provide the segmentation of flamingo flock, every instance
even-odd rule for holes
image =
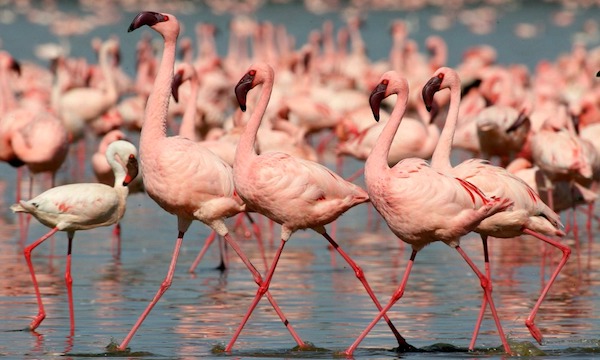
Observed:
[[[241,17],[231,20],[229,54],[220,58],[215,45],[215,28],[205,23],[196,28],[197,42],[180,35],[182,27],[175,14],[143,10],[133,18],[127,31],[141,33],[136,48],[136,70],[132,78],[120,67],[121,38],[96,39],[91,46],[98,55],[97,65],[62,55],[56,57],[52,71],[29,64],[24,67],[6,51],[0,51],[0,159],[17,168],[18,184],[25,168],[31,177],[27,201],[18,189],[12,211],[32,216],[52,230],[23,248],[39,309],[28,329],[37,330],[46,316],[31,252],[58,231],[67,231],[68,246],[65,279],[67,285],[71,336],[75,333],[71,264],[74,232],[114,224],[118,243],[112,247],[115,258],[120,258],[120,229],[129,192],[142,192],[177,220],[177,234],[173,233],[173,249],[164,280],[115,350],[125,352],[148,316],[173,283],[185,233],[196,219],[212,230],[190,272],[194,270],[216,235],[225,240],[221,253],[221,269],[227,268],[226,246],[232,248],[249,271],[258,289],[223,351],[230,354],[262,298],[266,298],[300,350],[309,348],[271,293],[270,286],[286,275],[279,268],[284,248],[298,230],[310,229],[321,235],[352,270],[374,304],[373,319],[341,354],[350,357],[383,317],[402,351],[417,351],[394,325],[390,309],[403,299],[417,255],[432,243],[440,241],[457,251],[478,278],[484,294],[468,348],[473,351],[488,307],[505,353],[514,355],[502,325],[503,319],[494,302],[489,242],[501,242],[508,238],[537,239],[562,253],[524,322],[532,336],[541,346],[544,333],[535,323],[535,317],[571,255],[571,249],[562,239],[572,229],[578,247],[576,211],[585,204],[590,232],[600,180],[600,89],[600,53],[575,44],[571,55],[539,63],[535,70],[497,64],[494,50],[484,46],[469,48],[459,66],[447,66],[447,46],[442,37],[432,36],[424,43],[433,56],[422,54],[403,21],[394,22],[389,59],[374,63],[368,58],[359,17],[350,17],[337,34],[329,22],[311,33],[305,45],[297,46],[285,27]],[[379,300],[360,265],[360,255],[350,255],[336,239],[335,221],[356,206],[374,208],[393,234],[388,237],[410,246],[411,252],[401,281],[385,303]],[[264,263],[257,267],[237,240],[246,216],[251,222]],[[268,260],[263,249],[262,221],[280,226],[279,244],[272,258]],[[461,239],[472,232],[480,235],[483,247],[483,270],[461,246]],[[342,155],[364,162],[364,187],[343,175]],[[97,183],[77,181],[84,175],[86,147],[92,141],[99,147],[90,160]],[[51,175],[50,189],[33,195],[33,176],[43,171]],[[63,166],[71,168],[75,183],[56,186],[54,176]],[[148,27],[160,36],[162,47],[153,46],[153,36],[137,29]],[[340,159],[336,172],[327,167],[328,153]],[[26,242],[28,221],[19,220],[20,240]],[[572,212],[571,225],[564,227],[560,212]],[[126,140],[139,133],[137,146]],[[454,166],[455,154],[467,158]]]

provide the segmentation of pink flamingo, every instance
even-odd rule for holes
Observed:
[[[178,136],[166,137],[166,125],[174,68],[177,40],[180,28],[179,22],[174,15],[146,11],[138,14],[133,20],[128,29],[129,33],[145,24],[163,36],[164,44],[161,62],[156,76],[154,88],[148,99],[140,140],[140,159],[142,164],[145,189],[149,196],[166,211],[176,216],[178,221],[178,234],[168,272],[156,294],[118,347],[123,352],[136,332],[155,305],[171,285],[183,237],[193,220],[199,220],[221,235],[236,252],[251,272],[257,284],[262,285],[262,277],[230,235],[223,219],[244,211],[246,207],[242,200],[235,194],[231,167],[213,153],[196,142]],[[267,297],[290,332],[299,344],[304,344],[268,292]]]
[[[72,293],[71,258],[72,243],[75,231],[88,229],[115,224],[123,217],[126,206],[126,199],[129,191],[127,185],[138,175],[137,150],[131,143],[124,141],[112,142],[107,151],[106,156],[111,166],[115,176],[114,186],[95,183],[87,183],[71,184],[54,187],[27,201],[21,201],[11,206],[13,212],[30,214],[43,224],[53,229],[25,248],[24,253],[31,275],[38,303],[38,313],[29,326],[29,330],[35,330],[44,319],[46,315],[31,258],[32,251],[43,242],[58,231],[67,231],[68,245],[65,276],[68,295],[71,334],[74,334],[74,313]]]
[[[382,75],[380,81],[371,94],[370,101],[375,119],[379,119],[379,110],[382,100],[393,94],[398,95],[392,114],[365,164],[365,181],[372,204],[386,221],[389,227],[396,236],[412,246],[412,253],[401,283],[389,302],[344,353],[350,356],[379,320],[403,295],[417,253],[425,246],[436,241],[441,241],[456,249],[478,276],[492,310],[501,338],[504,337],[502,329],[491,298],[490,283],[459,245],[460,237],[474,230],[482,220],[510,206],[511,202],[507,199],[487,197],[474,186],[466,181],[445,175],[434,169],[424,160],[419,158],[406,158],[391,168],[387,160],[392,141],[406,111],[408,100],[408,82],[394,71],[388,71]],[[510,351],[505,340],[506,351]]]
[[[230,141],[208,140],[201,141],[200,136],[197,130],[197,101],[199,85],[199,80],[198,73],[190,63],[181,63],[176,66],[172,87],[172,95],[176,102],[179,102],[179,88],[184,82],[189,82],[191,86],[189,96],[186,104],[179,131],[179,135],[199,143],[204,147],[213,152],[229,165],[233,166],[233,160],[235,153],[236,143]],[[213,230],[206,240],[203,247],[189,268],[189,272],[194,272],[206,252],[216,237],[216,232]],[[247,212],[246,216],[253,225],[254,230],[264,262],[265,268],[268,266],[259,228],[254,222]],[[222,270],[226,269],[226,262],[221,251],[221,263],[218,268]],[[238,216],[244,216],[243,213]]]
[[[109,39],[102,44],[99,53],[99,61],[102,73],[106,84],[103,88],[81,87],[71,89],[60,95],[57,101],[57,112],[67,127],[74,140],[82,137],[84,133],[84,129],[87,124],[103,115],[111,108],[116,105],[119,95],[117,89],[113,66],[111,65],[110,56],[117,56],[119,45],[115,39]]]
[[[257,304],[268,289],[283,249],[288,240],[295,231],[309,228],[324,236],[354,270],[357,277],[361,282],[378,308],[382,308],[370,287],[361,268],[340,247],[326,231],[325,225],[331,223],[353,206],[369,201],[367,193],[359,187],[345,180],[321,164],[299,158],[280,152],[269,152],[258,155],[255,148],[256,136],[273,88],[274,72],[271,66],[265,63],[256,63],[250,67],[235,87],[235,92],[241,109],[246,110],[246,98],[249,91],[259,85],[263,84],[257,105],[248,122],[239,142],[234,163],[234,181],[239,194],[253,210],[282,225],[281,232],[281,242],[263,284],[259,288],[245,316],[225,349],[230,351]],[[404,349],[411,347],[397,331],[387,316],[386,319],[397,339],[400,347]]]
[[[534,163],[538,165],[549,181],[547,185],[548,199],[552,199],[552,187],[551,182],[561,180],[574,181],[587,186],[592,182],[594,174],[593,168],[595,151],[587,151],[591,150],[577,134],[570,115],[565,105],[561,105],[555,115],[546,119],[538,132],[532,135],[531,142],[531,155]]]
[[[563,254],[562,258],[540,295],[534,307],[525,322],[532,336],[541,344],[542,336],[534,321],[535,316],[549,289],[565,264],[571,252],[569,248],[549,236],[561,236],[565,233],[558,229],[562,226],[558,215],[540,199],[538,195],[521,179],[503,168],[491,165],[486,161],[478,159],[470,159],[453,168],[450,162],[450,157],[452,138],[458,117],[461,83],[457,72],[450,68],[442,67],[435,72],[433,76],[425,85],[422,92],[425,105],[430,107],[433,101],[434,94],[443,89],[450,88],[450,106],[445,125],[440,136],[440,140],[432,158],[432,167],[443,172],[470,182],[482,190],[486,194],[509,199],[514,203],[512,209],[497,214],[482,221],[475,231],[480,234],[483,242],[485,265],[487,277],[491,279],[487,243],[487,237],[510,238],[526,234],[533,236],[561,250]],[[484,297],[481,309],[469,349],[474,347],[476,338],[488,298]],[[507,343],[503,340],[506,351],[510,353]]]

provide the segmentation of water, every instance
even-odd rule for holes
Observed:
[[[161,358],[331,358],[351,344],[377,312],[353,273],[338,255],[332,264],[326,241],[310,231],[296,233],[287,245],[270,290],[302,338],[318,347],[314,352],[294,352],[295,343],[265,299],[259,305],[241,335],[231,356],[218,351],[228,342],[255,294],[256,286],[245,267],[230,250],[230,267],[224,274],[214,269],[219,263],[217,247],[213,246],[194,275],[186,272],[209,232],[205,226],[195,222],[186,235],[173,283],[130,343],[132,353],[119,356]],[[73,269],[76,335],[69,338],[69,319],[64,282],[65,234],[60,233],[36,249],[33,256],[47,316],[36,332],[24,331],[37,309],[31,281],[18,241],[18,222],[8,207],[14,200],[15,170],[0,163],[0,188],[3,194],[0,221],[0,357],[46,359],[62,356],[74,359],[107,355],[106,345],[121,341],[157,290],[166,275],[176,234],[176,219],[163,211],[144,194],[131,195],[123,223],[121,260],[115,260],[111,253],[111,227],[76,233],[73,252]],[[592,234],[581,231],[581,251],[574,252],[539,311],[536,321],[546,339],[543,346],[536,345],[523,324],[542,287],[540,242],[530,238],[491,240],[495,303],[514,351],[523,356],[587,358],[600,351],[600,285],[598,225],[595,221]],[[491,316],[487,315],[474,353],[466,352],[482,296],[478,280],[457,253],[443,244],[434,244],[419,253],[405,294],[388,315],[410,343],[426,352],[398,354],[392,350],[397,344],[384,322],[380,322],[356,351],[356,358],[504,358]],[[581,30],[584,20],[598,18],[598,8],[576,12],[574,25],[559,29],[549,21],[557,6],[530,1],[526,7],[504,7],[495,32],[488,35],[475,35],[459,24],[442,33],[451,47],[450,64],[457,63],[464,48],[485,42],[500,47],[499,61],[503,63],[524,63],[531,67],[543,58],[551,60],[570,49],[572,36]],[[360,264],[379,299],[384,303],[398,286],[410,253],[376,216],[372,219],[367,206],[362,205],[349,211],[338,221],[336,240]],[[412,37],[420,43],[432,31],[427,25],[429,17],[439,12],[433,7],[419,12],[403,13],[377,11],[368,15],[363,34],[373,59],[385,58],[389,44],[387,27],[392,19],[402,17],[414,24]],[[72,55],[92,57],[88,47],[91,37],[115,34],[122,40],[124,67],[132,72],[134,43],[140,38],[124,31],[139,8],[126,12],[114,12],[110,25],[97,27],[92,33],[70,38]],[[303,42],[310,29],[319,27],[324,19],[333,19],[337,27],[343,22],[339,13],[313,15],[305,12],[299,3],[262,8],[256,17],[284,24]],[[31,25],[21,16],[11,23],[0,26],[4,47],[21,59],[33,59],[32,46],[57,39],[42,26]],[[179,18],[190,29],[195,21],[211,21],[225,31],[229,15],[213,15],[201,5]],[[512,33],[512,26],[523,20],[543,25],[544,35],[528,41],[515,38]],[[265,270],[254,240],[245,238],[242,230],[234,234],[260,271]],[[471,234],[463,240],[463,247],[482,266],[480,239]],[[28,244],[49,230],[33,220]],[[544,271],[546,280],[561,255],[555,249]],[[71,167],[67,166],[57,175],[60,183],[70,182]],[[62,10],[79,13],[73,2],[60,3]],[[267,246],[267,258],[271,259],[278,244],[277,239]],[[362,165],[356,161],[348,161],[347,175]],[[226,49],[226,34],[220,36],[219,48]],[[263,233],[270,235],[267,221],[261,221]],[[575,248],[572,234],[564,240]],[[93,179],[88,168],[85,180]],[[329,156],[326,165],[334,166]],[[579,214],[581,225],[586,218]]]

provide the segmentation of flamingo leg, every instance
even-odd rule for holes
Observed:
[[[490,279],[484,276],[481,272],[460,246],[456,246],[456,249],[471,268],[480,279],[481,287],[483,288],[485,297],[487,302],[488,302],[502,342],[505,350],[508,354],[512,354],[512,352],[504,334],[492,297],[492,285]]]
[[[356,263],[327,233],[321,234],[328,240],[331,245],[346,261],[350,265],[354,271],[356,276],[363,285],[363,286],[375,304],[378,310],[381,311],[382,307],[365,277],[362,268],[356,264]],[[409,344],[405,340],[385,313],[383,317],[398,341],[399,349],[400,351],[414,350],[415,348]]]
[[[389,302],[386,306],[381,309],[379,313],[352,344],[344,351],[344,355],[352,356],[355,350],[362,341],[369,333],[372,329],[387,312],[399,299],[403,296],[408,279],[417,253],[417,251],[413,250],[401,282],[399,286],[392,296]]]
[[[263,295],[267,292],[274,273],[276,267],[284,247],[287,241],[282,239],[279,247],[275,255],[266,277],[265,281],[260,285],[254,298],[247,312],[242,321],[235,332],[232,338],[226,347],[224,352],[230,352],[232,348],[240,334],[243,328],[249,319],[252,313],[258,304]]]
[[[206,239],[202,248],[193,262],[188,270],[189,273],[194,273],[197,267],[207,251],[210,246],[214,241],[216,236],[216,231],[213,230]]]
[[[487,305],[487,299],[485,294],[482,299],[482,302],[472,337],[471,342],[469,346],[469,350],[473,350],[475,346],[476,341],[481,325],[485,312]],[[491,281],[491,272],[490,268],[488,248],[487,235],[481,235],[484,253],[484,262],[486,277]]]
[[[260,286],[263,284],[263,279],[258,271],[245,254],[241,249],[236,241],[228,234],[224,235],[224,237],[227,242],[234,250],[245,264],[252,274],[255,282]],[[292,336],[295,340],[299,347],[303,347],[306,345],[296,332],[289,321],[285,315],[279,307],[275,300],[271,295],[269,291],[266,291],[266,296],[283,323],[286,327]]]
[[[113,231],[113,236],[112,249],[113,257],[116,261],[120,259],[121,251],[121,228],[120,223],[117,223],[114,228]]]
[[[217,267],[216,269],[222,271],[223,271],[228,268],[227,245],[223,242],[223,239],[219,236],[218,242],[220,251],[220,263]]]
[[[72,243],[74,232],[68,232],[68,248],[66,260],[65,276],[65,280],[67,291],[69,309],[70,323],[70,335],[73,336],[75,328],[74,312],[73,299],[72,284],[73,282],[71,272],[71,265]]]
[[[580,244],[579,231],[577,219],[577,211],[576,206],[573,206],[572,211],[573,232],[573,236],[575,240],[575,248],[577,259],[577,263],[578,273],[581,277],[581,249]]]
[[[566,263],[571,253],[571,249],[567,246],[562,244],[558,241],[552,239],[529,229],[524,229],[524,233],[535,237],[561,250],[563,255],[558,265],[543,289],[531,312],[525,322],[531,334],[541,346],[543,337],[540,331],[534,322],[535,317],[539,309],[551,286]]]
[[[258,225],[252,218],[248,212],[244,212],[244,213],[248,219],[252,226],[253,230],[254,233],[258,243],[260,253],[263,260],[264,265],[265,269],[268,269],[268,262],[266,256],[265,249],[260,228]]]
[[[29,329],[32,331],[36,329],[44,319],[46,315],[42,301],[40,291],[31,259],[31,254],[34,249],[44,241],[57,232],[58,228],[55,227],[46,234],[24,249],[24,254],[32,279],[37,300],[38,306],[38,315],[34,318],[30,324]]]
[[[153,299],[138,319],[128,334],[118,347],[119,350],[124,351],[134,335],[143,322],[155,305],[166,291],[171,285],[179,253],[183,240],[184,232],[180,231],[177,238],[168,272],[165,278]]]

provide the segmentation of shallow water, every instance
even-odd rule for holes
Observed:
[[[73,359],[102,356],[173,358],[333,358],[350,345],[377,313],[373,304],[341,256],[331,260],[326,241],[311,231],[295,233],[285,249],[270,290],[302,338],[316,347],[315,351],[296,351],[294,342],[266,300],[261,301],[230,355],[219,351],[229,340],[255,294],[256,286],[243,264],[229,250],[229,269],[223,273],[214,269],[219,263],[218,249],[214,245],[194,275],[186,272],[209,232],[206,226],[195,222],[186,235],[173,283],[130,343],[131,353],[108,354],[105,346],[122,340],[157,290],[166,275],[176,234],[176,220],[143,194],[132,194],[122,226],[122,255],[118,261],[111,254],[111,227],[76,233],[73,252],[73,284],[76,324],[75,337],[69,337],[69,319],[64,282],[65,234],[61,233],[34,250],[34,263],[48,316],[36,332],[24,330],[38,310],[31,281],[18,240],[18,221],[7,207],[14,201],[15,170],[0,163],[0,189],[3,193],[0,220],[0,357],[46,359],[64,355]],[[494,298],[505,331],[516,353],[523,356],[589,358],[600,352],[600,246],[597,221],[591,234],[581,227],[581,249],[574,252],[535,318],[545,338],[543,346],[537,345],[523,324],[542,287],[540,242],[530,238],[491,240]],[[504,358],[493,321],[487,312],[475,352],[466,352],[482,297],[479,281],[456,252],[442,244],[433,244],[419,253],[404,296],[388,313],[393,322],[412,345],[424,351],[402,354],[392,351],[397,345],[384,322],[380,322],[355,352],[356,358]],[[401,280],[411,250],[401,244],[367,205],[357,206],[339,219],[335,237],[343,248],[356,259],[381,302],[386,303]],[[537,3],[503,17],[496,33],[478,37],[459,25],[446,32],[448,42],[456,44],[449,60],[455,64],[461,51],[470,45],[512,40],[514,49],[498,52],[502,62],[522,62],[531,65],[544,58],[552,59],[570,48],[570,40],[585,19],[598,16],[598,8],[577,13],[576,24],[563,30],[547,24],[545,36],[531,41],[517,40],[510,32],[510,25],[527,18],[546,23],[553,9]],[[393,17],[404,16],[421,25],[413,37],[420,42],[429,33],[424,20],[434,9],[412,14],[379,12],[370,15],[364,31],[368,47],[375,58],[384,57],[388,47],[387,26]],[[304,13],[299,5],[270,7],[260,11],[259,18],[283,22],[302,40],[310,28],[319,27],[324,17],[340,21],[339,13],[316,16]],[[97,35],[118,34],[124,45],[123,59],[133,59],[131,49],[140,36],[124,32],[134,13],[124,13],[118,23],[98,29]],[[6,49],[15,49],[14,36],[26,36],[39,42],[52,41],[52,37],[22,20],[9,25],[18,32],[2,32]],[[265,271],[256,243],[239,230],[234,234],[259,270]],[[463,248],[482,266],[480,240],[472,234],[464,239]],[[211,16],[204,10],[181,18],[187,22],[213,20],[224,29],[228,16]],[[278,226],[271,235],[267,221],[259,221],[267,241],[267,259],[271,259],[276,249]],[[72,39],[73,53],[86,54],[91,34]],[[33,220],[28,238],[28,244],[49,230]],[[543,268],[546,280],[561,255],[554,249]],[[59,183],[71,182],[72,163],[58,174]],[[346,176],[363,164],[350,160],[345,171]],[[26,59],[32,43],[21,43],[18,50]],[[571,233],[563,240],[576,249]],[[579,214],[579,224],[585,224],[585,215]],[[386,41],[377,41],[379,32]],[[86,168],[86,181],[92,177]],[[325,162],[334,167],[330,157]],[[219,45],[224,48],[225,35]]]

